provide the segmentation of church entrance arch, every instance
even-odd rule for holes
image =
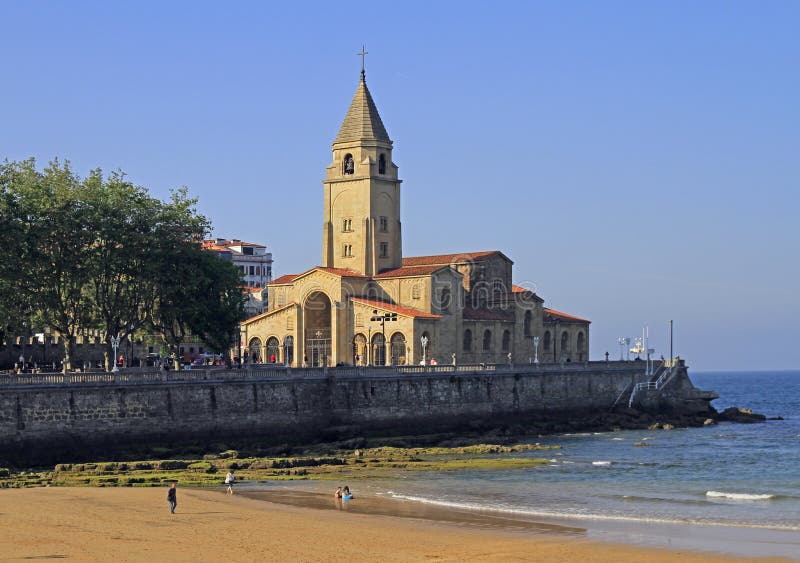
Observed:
[[[358,333],[360,334],[355,335],[353,342],[353,353],[354,365],[359,366],[367,365],[367,341],[365,335]]]
[[[391,350],[392,365],[406,365],[406,350],[407,350],[405,337],[401,332],[397,332],[392,335],[390,340]]]
[[[285,365],[290,366],[293,364],[294,358],[294,341],[293,336],[289,335],[284,338],[284,361]]]
[[[277,338],[271,337],[267,340],[266,349],[265,362],[273,364],[280,362],[280,344]]]
[[[255,364],[261,363],[261,348],[262,344],[260,338],[255,337],[250,340],[249,345],[249,362]]]
[[[377,333],[372,337],[371,348],[371,365],[382,366],[386,365],[386,349],[384,337],[382,333]]]
[[[309,367],[323,367],[329,365],[331,349],[331,299],[322,291],[317,291],[310,294],[305,301],[304,306],[305,340],[305,360]]]

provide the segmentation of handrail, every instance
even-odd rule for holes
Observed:
[[[399,375],[433,375],[452,374],[465,375],[527,373],[537,374],[558,373],[581,373],[598,369],[606,371],[629,371],[633,368],[644,368],[639,362],[598,362],[566,364],[551,363],[545,364],[468,364],[423,366],[419,365],[397,366],[344,366],[325,368],[292,368],[281,365],[253,365],[243,369],[197,369],[174,371],[127,369],[116,372],[25,373],[0,375],[0,389],[21,386],[107,385],[131,385],[175,382],[230,381],[280,379],[321,379],[333,377],[391,377]]]
[[[676,371],[676,365],[668,367],[662,366],[659,370],[664,369],[663,373],[654,381],[641,382],[634,385],[628,402],[629,409],[633,404],[636,396],[639,391],[648,390],[657,390],[661,389]]]

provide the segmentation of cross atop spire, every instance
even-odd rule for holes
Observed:
[[[364,80],[365,78],[365,57],[368,53],[365,49],[365,45],[362,44],[362,48],[360,52],[356,54],[361,56],[362,60],[361,79]]]

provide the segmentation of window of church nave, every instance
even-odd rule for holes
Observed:
[[[449,288],[442,288],[439,295],[439,299],[438,308],[441,313],[446,313],[450,311],[451,294]]]
[[[511,331],[505,330],[503,334],[502,341],[502,351],[505,352],[509,352],[510,350],[510,332]]]
[[[388,257],[388,243],[382,242],[380,244],[380,252],[379,256],[380,258],[384,258]]]
[[[470,329],[465,329],[463,337],[463,350],[466,352],[470,352],[472,349],[472,333]]]
[[[551,335],[550,331],[546,331],[544,334],[544,342],[543,347],[544,345],[544,350],[549,350],[551,345]]]
[[[387,232],[388,230],[388,218],[385,216],[381,216],[379,222],[380,225],[379,228],[381,232]]]
[[[492,339],[492,335],[491,331],[487,329],[487,330],[484,331],[483,340],[483,351],[491,351],[492,347],[491,341]]]
[[[379,174],[385,174],[386,172],[386,159],[384,154],[383,153],[379,155],[378,170]]]
[[[350,175],[354,174],[354,162],[352,154],[349,153],[345,155],[343,162],[343,173],[346,175]]]
[[[420,299],[421,297],[421,285],[422,284],[418,283],[412,286],[412,299]]]
[[[343,229],[342,227],[343,232],[352,232],[352,219],[350,218],[347,218],[343,219]]]
[[[285,293],[282,290],[277,292],[276,299],[276,303],[278,307],[283,307],[286,303]]]
[[[532,313],[530,310],[526,310],[524,316],[524,325],[523,332],[524,336],[531,336],[531,329]]]
[[[343,256],[346,257],[351,257],[353,256],[352,249],[352,245],[350,244],[345,244],[343,247]]]
[[[363,319],[363,315],[359,313],[355,315],[355,326],[358,327],[362,327],[364,326]]]

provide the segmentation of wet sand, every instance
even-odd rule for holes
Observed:
[[[0,560],[65,559],[85,561],[434,561],[572,561],[601,562],[724,561],[732,558],[691,551],[664,550],[586,540],[580,527],[497,521],[480,517],[473,521],[432,509],[426,514],[399,514],[385,507],[389,504],[363,499],[340,510],[332,495],[328,501],[322,495],[298,496],[291,502],[274,496],[274,503],[238,494],[229,497],[218,490],[179,488],[177,513],[171,516],[166,500],[166,488],[43,488],[0,491]]]

